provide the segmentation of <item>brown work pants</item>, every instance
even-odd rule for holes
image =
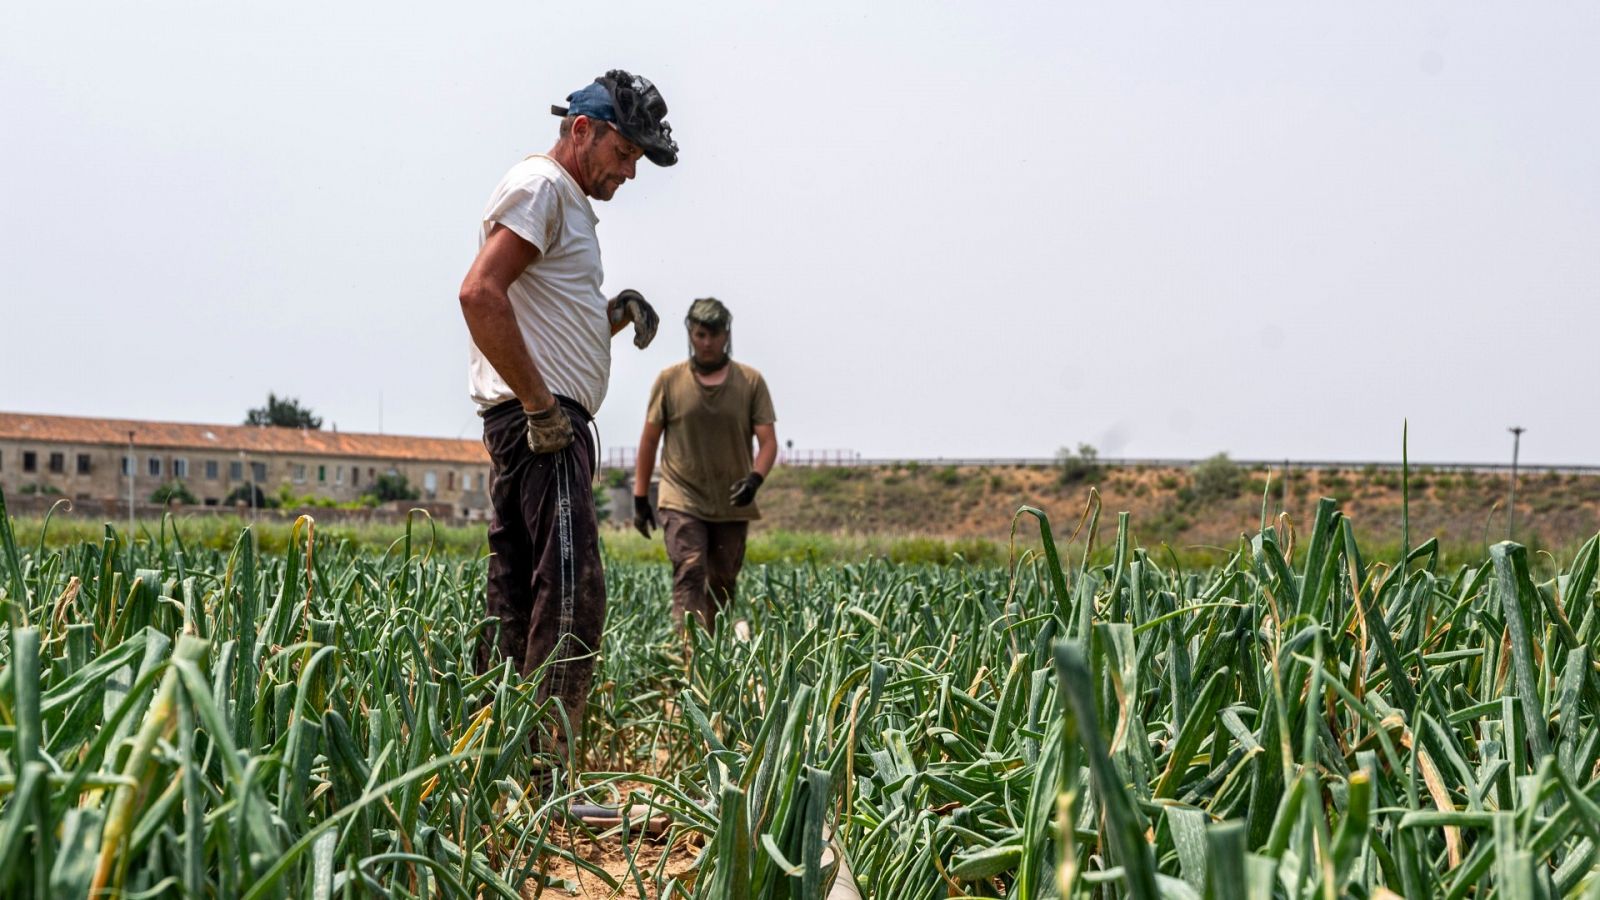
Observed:
[[[487,613],[500,619],[492,652],[486,639],[479,662],[484,668],[509,658],[523,676],[531,676],[548,663],[537,690],[537,699],[559,698],[574,733],[580,732],[605,618],[606,597],[592,489],[594,452],[586,415],[571,401],[561,397],[562,407],[572,421],[575,440],[561,452],[535,455],[527,444],[525,415],[516,401],[490,409],[484,418],[484,442],[491,458],[490,494],[492,511],[488,535]],[[549,742],[534,736],[534,747],[564,756],[569,740],[558,719]]]
[[[673,565],[673,620],[679,631],[683,630],[685,613],[694,613],[703,628],[709,631],[717,614],[735,595],[737,577],[742,567],[749,522],[709,522],[677,510],[663,509],[660,513],[667,554]]]

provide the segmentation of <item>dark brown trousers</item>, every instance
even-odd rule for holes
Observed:
[[[491,458],[489,547],[491,551],[487,581],[487,612],[500,620],[495,648],[526,677],[548,664],[538,688],[538,699],[559,698],[574,732],[580,731],[605,619],[606,597],[592,489],[594,448],[585,413],[570,400],[559,398],[573,425],[574,441],[561,452],[535,455],[527,445],[525,416],[516,401],[493,408],[484,416],[484,442]],[[554,751],[565,752],[566,734],[557,734]],[[499,662],[486,645],[482,664]]]
[[[709,631],[717,614],[735,595],[737,577],[742,567],[749,522],[709,522],[677,510],[663,509],[660,513],[666,550],[673,565],[673,620],[680,632],[684,627],[685,614],[691,612],[697,617],[702,627]]]

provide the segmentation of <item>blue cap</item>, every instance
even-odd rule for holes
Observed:
[[[613,123],[617,121],[614,104],[610,93],[604,85],[597,82],[585,86],[567,97],[568,105],[561,114],[573,116],[580,115]]]

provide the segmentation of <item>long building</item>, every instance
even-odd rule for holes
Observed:
[[[486,518],[489,457],[480,441],[271,427],[193,424],[0,412],[0,487],[8,497],[23,494],[57,494],[77,500],[126,501],[130,495],[142,503],[160,486],[178,481],[204,506],[224,505],[231,494],[253,482],[267,495],[276,495],[285,484],[296,497],[309,495],[344,502],[356,501],[382,474],[400,474],[429,504],[446,504],[463,519]]]

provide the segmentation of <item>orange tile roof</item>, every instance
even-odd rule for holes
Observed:
[[[193,424],[0,412],[0,439],[28,441],[126,446],[131,431],[136,447],[337,457],[353,457],[472,464],[486,464],[490,461],[481,441],[268,427]]]

